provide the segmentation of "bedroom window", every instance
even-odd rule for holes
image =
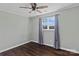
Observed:
[[[55,25],[55,16],[51,17],[46,17],[42,19],[42,29],[45,30],[50,30],[54,29]]]

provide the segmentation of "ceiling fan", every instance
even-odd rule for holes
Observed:
[[[29,13],[33,12],[32,11],[36,11],[40,13],[43,13],[38,9],[40,9],[48,8],[48,6],[37,6],[37,3],[30,3],[31,7],[25,7],[27,6],[21,7],[19,8],[31,9],[31,10]]]

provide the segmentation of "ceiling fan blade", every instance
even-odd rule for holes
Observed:
[[[40,6],[35,9],[38,9],[49,8],[47,7],[49,6]]]
[[[36,9],[37,12],[42,13],[41,11],[37,10]]]
[[[18,7],[21,8],[32,9],[30,7]]]

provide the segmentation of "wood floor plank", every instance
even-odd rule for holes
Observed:
[[[30,42],[26,44],[20,46],[7,51],[0,53],[0,56],[79,56],[79,54],[67,51],[59,49],[60,50],[55,49],[55,48],[44,45],[41,45],[37,43],[33,42]]]

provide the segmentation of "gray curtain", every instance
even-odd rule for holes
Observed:
[[[39,19],[39,44],[43,44],[43,37],[42,26],[42,19]]]
[[[56,49],[60,49],[60,42],[59,29],[59,23],[58,19],[58,15],[59,14],[55,15],[55,38],[54,45]]]

